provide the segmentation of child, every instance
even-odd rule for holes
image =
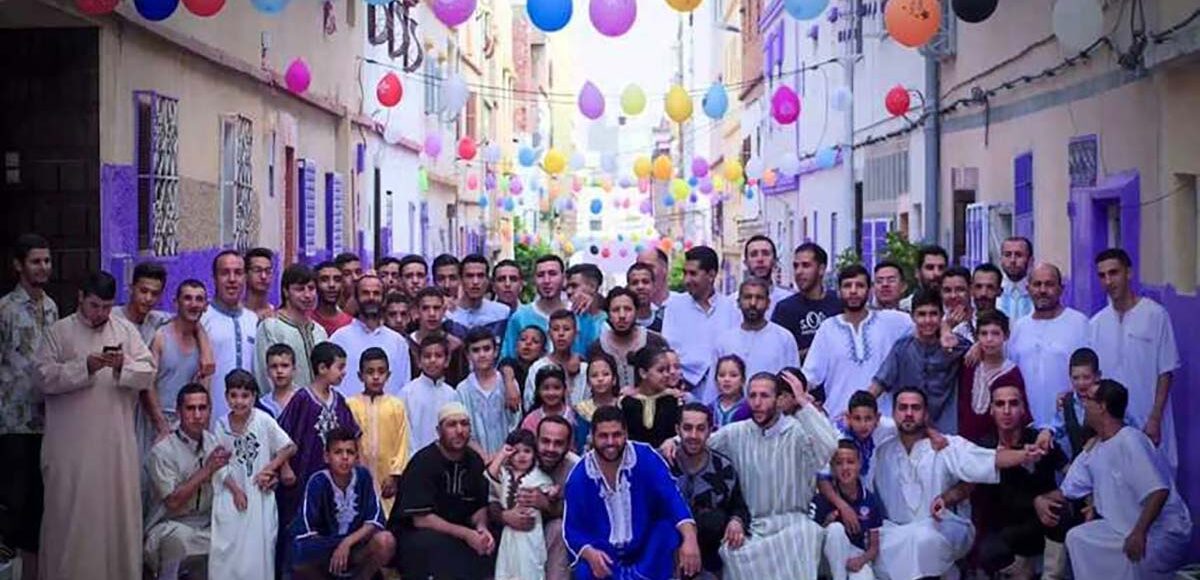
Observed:
[[[599,338],[607,320],[607,313],[603,310],[604,302],[603,297],[600,293],[600,287],[603,283],[603,273],[597,265],[584,263],[572,266],[566,270],[566,290],[569,300],[573,305],[580,304],[586,301],[588,305],[587,309],[575,316],[577,332],[573,343],[573,351],[583,355],[595,341]],[[577,402],[582,399],[572,401]]]
[[[1069,360],[1069,368],[1072,390],[1060,395],[1053,425],[1054,436],[1061,449],[1069,450],[1072,458],[1076,457],[1084,450],[1086,443],[1097,433],[1084,421],[1083,402],[1101,379],[1098,356],[1093,349],[1084,347],[1073,352]]]
[[[566,398],[566,375],[561,367],[552,364],[541,367],[533,378],[536,385],[532,411],[525,416],[521,423],[521,428],[531,432],[536,432],[541,419],[547,416],[561,416],[571,423],[573,431],[577,429],[574,414]]]
[[[277,343],[268,348],[266,353],[267,375],[272,384],[272,390],[267,396],[258,398],[257,407],[266,412],[274,419],[278,419],[295,393],[294,383],[295,361],[295,352],[290,346],[284,343]]]
[[[716,367],[718,398],[711,405],[715,425],[714,430],[732,423],[750,418],[749,408],[744,398],[745,363],[738,355],[727,355],[718,359]]]
[[[496,370],[496,358],[498,350],[494,334],[484,326],[472,327],[467,333],[464,342],[473,371],[456,388],[458,400],[466,407],[470,419],[472,443],[478,447],[477,452],[487,461],[502,449],[506,435],[519,423],[519,413],[507,408],[501,374]]]
[[[545,332],[539,327],[531,324],[520,331],[516,348],[516,358],[503,358],[497,366],[504,377],[506,392],[506,404],[510,410],[520,413],[524,406],[524,390],[530,367],[545,355],[547,338]]]
[[[824,552],[833,580],[846,580],[848,576],[874,578],[870,565],[878,556],[880,548],[880,530],[882,526],[882,515],[879,501],[861,480],[861,466],[858,447],[851,441],[841,440],[831,462],[835,485],[835,492],[839,499],[852,507],[849,515],[856,519],[857,532],[852,532],[841,518],[845,515],[820,493],[815,498],[815,521],[826,525]]]
[[[299,578],[327,578],[330,574],[338,578],[370,579],[391,559],[395,548],[395,538],[384,528],[384,516],[374,492],[374,484],[368,469],[356,464],[358,454],[357,433],[341,427],[330,430],[326,435],[324,456],[328,467],[313,474],[305,485],[303,509],[291,526],[293,572]]]
[[[408,334],[406,333],[410,323],[410,308],[408,297],[399,291],[392,291],[387,294],[384,304],[385,312],[384,322],[387,327],[403,336]]]
[[[407,409],[410,438],[409,453],[410,457],[437,439],[437,413],[442,406],[458,399],[454,389],[446,384],[445,377],[448,363],[449,349],[445,335],[440,332],[432,332],[424,337],[419,345],[418,355],[419,359],[418,364],[421,374],[410,382],[402,389],[400,396]]]
[[[574,404],[587,398],[586,364],[579,355],[572,351],[577,334],[577,320],[571,312],[565,309],[553,312],[549,319],[549,336],[553,349],[551,353],[535,362],[530,368],[525,385],[524,398],[525,410],[533,410],[534,382],[531,377],[536,375],[541,368],[553,364],[564,370],[569,391],[567,398],[568,404]]]
[[[398,397],[384,393],[384,388],[391,376],[388,358],[384,350],[378,347],[372,347],[363,351],[359,363],[359,377],[364,386],[364,392],[350,398],[346,402],[362,432],[362,463],[370,470],[385,512],[389,514],[398,483],[398,478],[406,466],[409,455],[409,430],[405,404]]]
[[[218,471],[213,481],[214,491],[209,574],[210,578],[257,580],[274,578],[274,555],[279,524],[274,488],[277,482],[294,486],[294,476],[280,471],[296,451],[296,446],[280,426],[265,412],[254,407],[259,394],[253,375],[238,368],[225,376],[225,397],[230,410],[228,416],[218,418],[216,434],[221,446],[234,451],[229,463]]]
[[[576,428],[574,429],[575,447],[581,451],[587,448],[591,431],[591,418],[597,409],[608,406],[617,406],[620,383],[616,361],[610,354],[596,348],[587,359],[587,377],[591,397],[574,405],[576,416]]]
[[[490,482],[490,503],[498,503],[506,510],[517,508],[516,498],[520,489],[538,489],[549,495],[557,493],[550,477],[536,466],[535,437],[532,431],[520,429],[508,435],[502,448],[488,465],[487,475]],[[543,578],[547,554],[541,519],[541,513],[538,509],[525,508],[534,517],[534,527],[524,532],[507,527],[503,530],[498,549],[494,576],[496,580],[539,580]]]

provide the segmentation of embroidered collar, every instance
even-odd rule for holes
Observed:
[[[339,487],[333,477],[331,472],[327,469],[321,472],[329,479],[334,496],[335,516],[337,522],[339,535],[345,535],[353,531],[350,528],[358,514],[357,503],[358,499],[356,490],[357,480],[357,469],[352,468],[350,481],[344,491]]]
[[[239,318],[245,310],[240,303],[233,308],[227,308],[219,301],[215,300],[209,303],[209,307],[218,312],[232,318]]]
[[[586,454],[584,459],[586,475],[597,483],[600,488],[601,497],[607,497],[620,492],[624,487],[627,491],[629,486],[628,475],[636,465],[637,461],[636,449],[631,441],[627,441],[622,454],[621,462],[618,468],[616,488],[610,488],[597,459],[597,453],[594,449]]]

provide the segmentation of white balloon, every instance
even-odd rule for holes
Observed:
[[[778,164],[778,172],[783,176],[793,177],[799,173],[801,164],[799,158],[790,152],[783,155]]]
[[[614,174],[618,171],[618,162],[615,154],[607,153],[602,155],[601,165],[602,169],[605,173]]]
[[[747,177],[753,179],[759,179],[763,176],[765,169],[764,163],[761,158],[755,157],[748,160],[744,168],[744,171]]]
[[[465,107],[470,97],[470,91],[464,78],[459,74],[455,73],[445,80],[442,86],[442,110],[447,113],[451,118],[456,117],[461,110]]]
[[[485,163],[492,164],[499,163],[501,156],[501,150],[499,145],[494,143],[489,143],[483,150],[482,158]]]
[[[585,156],[580,152],[576,152],[571,155],[569,162],[569,168],[572,170],[578,170],[583,168],[586,162]]]
[[[843,86],[835,89],[831,96],[831,108],[839,112],[848,110],[853,102],[853,96],[850,90]]]
[[[383,137],[386,142],[393,145],[401,142],[404,136],[402,124],[398,121],[389,122],[385,128]]]
[[[1059,43],[1067,50],[1074,53],[1081,52],[1089,47],[1103,35],[1103,29],[1104,19],[1102,9],[1097,0],[1058,0],[1054,6],[1052,14],[1052,26]]]

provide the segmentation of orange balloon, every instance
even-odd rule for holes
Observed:
[[[893,0],[887,3],[885,14],[885,25],[888,32],[896,42],[906,47],[915,48],[925,45],[936,35],[939,30],[942,18],[941,5],[940,0]]]

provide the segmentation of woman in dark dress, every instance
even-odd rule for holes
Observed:
[[[637,385],[634,393],[621,399],[620,406],[628,427],[628,435],[631,440],[647,443],[656,448],[668,439],[675,435],[676,427],[680,420],[682,404],[679,399],[679,391],[671,388],[672,377],[670,355],[674,352],[666,348],[645,347],[632,355],[637,378]]]

